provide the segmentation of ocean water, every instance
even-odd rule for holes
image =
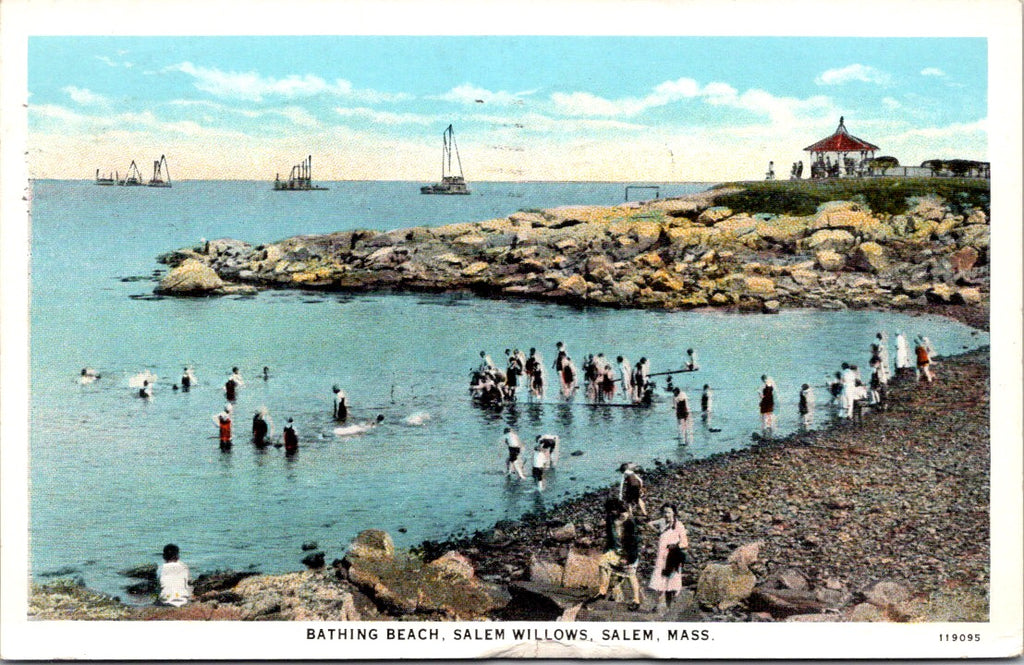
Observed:
[[[776,316],[579,309],[518,301],[483,300],[463,295],[356,295],[270,290],[253,297],[152,299],[157,254],[206,239],[232,237],[263,243],[298,234],[361,228],[385,229],[487,219],[529,208],[621,202],[624,183],[475,183],[473,196],[420,196],[417,182],[343,182],[324,192],[274,192],[259,182],[182,182],[169,189],[98,187],[86,181],[38,181],[33,186],[31,266],[30,557],[34,576],[70,568],[94,588],[124,596],[120,569],[157,560],[164,543],[175,542],[195,572],[229,568],[277,572],[298,569],[302,543],[315,539],[331,560],[362,528],[386,528],[400,547],[484,527],[615,481],[622,461],[685,460],[747,445],[758,424],[759,377],[767,373],[777,381],[779,433],[796,429],[799,384],[822,384],[843,360],[867,366],[869,344],[877,331],[927,334],[944,355],[989,343],[987,334],[941,318],[894,313],[786,311]],[[704,382],[715,388],[714,433],[696,424],[694,443],[681,447],[667,394],[650,410],[558,404],[552,387],[544,403],[495,412],[472,406],[466,388],[481,349],[500,361],[506,348],[538,348],[549,368],[560,339],[579,364],[587,353],[650,359],[653,373],[681,367],[688,347],[697,348],[702,371],[675,376],[696,408]],[[502,429],[514,424],[527,444],[542,432],[560,435],[562,458],[545,491],[503,477]],[[279,435],[288,416],[295,420],[302,448],[291,458],[275,447],[257,451],[248,441],[252,414],[262,405],[269,409]],[[235,404],[235,443],[230,453],[220,451],[212,418],[225,404],[222,387],[233,365],[247,381]],[[330,413],[334,383],[347,390],[355,422],[384,413],[384,424],[362,437],[336,438]],[[159,376],[152,401],[137,398],[127,380],[147,368]],[[194,366],[200,384],[188,393],[172,390],[186,364]],[[93,385],[79,386],[76,374],[87,365],[103,374]],[[700,191],[703,184],[663,185],[662,196]],[[825,388],[819,388],[817,422],[829,419]],[[420,426],[403,422],[416,412],[430,415]],[[263,366],[271,368],[269,381],[258,377]]]

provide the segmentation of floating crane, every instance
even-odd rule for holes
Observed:
[[[274,191],[302,191],[325,190],[329,188],[313,185],[311,176],[312,170],[312,156],[310,155],[299,164],[292,167],[289,177],[286,181],[282,181],[278,173],[273,184]]]
[[[166,187],[168,188],[172,186],[166,159],[164,155],[161,155],[160,159],[153,162],[153,175],[147,184],[150,187]],[[166,180],[163,178],[166,174]]]

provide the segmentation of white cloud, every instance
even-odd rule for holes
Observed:
[[[929,68],[922,69],[920,73],[923,76],[941,77],[945,76],[945,72],[940,69],[932,67],[927,67]]]
[[[255,72],[227,72],[214,68],[201,67],[188,62],[183,62],[166,68],[171,71],[178,71],[193,77],[197,88],[217,96],[260,102],[266,97],[282,97],[288,99],[313,96],[319,94],[346,95],[352,92],[352,84],[340,78],[331,83],[313,74],[299,75],[290,75],[283,78],[264,77]]]
[[[776,96],[760,89],[751,89],[741,93],[731,85],[723,82],[711,82],[702,87],[694,80],[687,77],[658,84],[650,94],[642,98],[634,97],[610,100],[585,92],[563,93],[552,93],[551,99],[557,112],[577,116],[635,116],[649,109],[668,105],[675,102],[691,99],[699,99],[710,105],[734,108],[766,116],[775,124],[792,125],[797,118],[834,111],[831,100],[823,96],[814,96],[804,99]]]
[[[845,67],[826,70],[814,80],[819,85],[839,85],[854,81],[886,85],[891,84],[891,75],[870,66],[859,64],[852,64]]]
[[[499,130],[517,130],[527,132],[560,132],[577,133],[581,130],[634,130],[647,129],[644,125],[615,120],[572,118],[554,118],[538,113],[531,113],[516,117],[479,114],[470,115],[469,119],[475,122],[486,123]]]
[[[93,92],[87,89],[79,88],[75,86],[67,86],[61,89],[76,103],[82,105],[101,105],[109,103],[107,98],[102,95]]]
[[[884,106],[889,109],[895,110],[901,108],[902,104],[897,100],[891,97],[884,97],[881,101]]]
[[[312,128],[320,126],[318,120],[304,108],[291,106],[282,109],[269,112],[281,116],[289,120],[295,124],[300,126]]]
[[[473,104],[480,103],[496,105],[520,105],[524,103],[524,98],[534,94],[535,90],[515,92],[499,91],[492,91],[468,84],[464,84],[454,88],[443,94],[436,97],[438,100],[467,104]]]
[[[399,125],[408,124],[427,125],[439,121],[435,117],[409,113],[399,113],[380,111],[365,107],[345,108],[337,107],[333,110],[342,117],[366,119],[376,123],[388,125]]]
[[[98,55],[100,56],[93,56],[98,60],[111,67],[118,67],[129,68],[133,67],[133,63],[125,61],[118,62],[106,56]],[[119,51],[118,54],[122,56],[126,54],[126,51]]]

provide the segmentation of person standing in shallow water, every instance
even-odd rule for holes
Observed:
[[[687,533],[684,524],[678,518],[678,512],[674,505],[666,503],[661,508],[661,518],[650,522],[649,526],[657,530],[659,534],[658,544],[654,567],[648,587],[662,595],[659,601],[659,609],[663,606],[665,610],[670,609],[676,595],[682,588],[682,567],[685,562],[685,553],[689,546]]]
[[[813,424],[814,398],[812,388],[806,383],[802,385],[799,400],[799,412],[801,419],[801,423],[804,430],[810,430]]]
[[[226,398],[230,401],[235,401],[237,394],[237,390],[244,386],[244,383],[237,367],[233,367],[232,372],[225,384],[225,390]]]
[[[266,406],[262,406],[254,414],[252,425],[253,443],[258,447],[264,447],[269,444],[269,440],[273,435],[273,423]]]
[[[344,421],[347,419],[348,413],[347,396],[344,391],[341,390],[339,386],[335,385],[333,388],[334,397],[333,416],[335,420]]]
[[[506,476],[518,476],[519,479],[525,479],[525,475],[522,464],[522,443],[517,433],[510,427],[505,427],[504,432],[504,440],[508,453],[506,464]]]
[[[287,424],[283,430],[283,437],[284,449],[286,454],[295,454],[298,450],[298,439],[292,418],[288,418]]]
[[[675,413],[678,427],[679,435],[684,445],[691,443],[693,435],[692,420],[692,413],[689,406],[688,397],[679,387],[673,389]]]
[[[702,389],[701,400],[701,415],[705,425],[708,426],[710,425],[713,400],[713,393],[709,385],[710,384],[704,384]]]
[[[163,549],[163,555],[164,563],[160,565],[157,574],[161,589],[158,600],[158,604],[180,607],[188,603],[191,597],[192,592],[190,576],[190,572],[187,566],[179,560],[180,550],[176,544],[167,544]]]
[[[759,407],[761,415],[762,427],[762,437],[769,438],[774,434],[775,424],[774,410],[775,408],[775,386],[773,380],[769,377],[763,374],[762,378],[762,386],[760,392],[760,400]]]
[[[223,411],[213,416],[213,419],[218,428],[218,436],[221,449],[229,449],[232,444],[232,420],[231,416],[233,409],[232,404],[226,404]]]

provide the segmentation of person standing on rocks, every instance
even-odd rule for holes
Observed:
[[[693,437],[693,432],[692,413],[689,404],[687,394],[677,387],[673,389],[674,399],[674,405],[679,434],[683,445],[691,444]]]
[[[934,381],[930,368],[931,362],[931,358],[928,347],[926,344],[926,338],[919,337],[916,342],[915,348],[916,362],[916,378],[919,383],[923,375],[929,384]]]
[[[157,574],[161,589],[158,599],[158,604],[180,607],[188,603],[191,597],[192,591],[190,580],[190,572],[187,566],[179,560],[181,550],[174,543],[165,545],[163,552],[164,563],[160,565]]]
[[[686,560],[686,552],[689,546],[687,532],[683,523],[678,518],[678,512],[674,505],[666,503],[661,508],[661,518],[647,524],[659,533],[658,544],[654,567],[648,587],[661,595],[658,604],[658,610],[671,608],[676,595],[682,588],[682,567]]]
[[[504,442],[508,451],[508,456],[506,464],[506,475],[509,476],[517,475],[520,479],[525,479],[525,474],[523,469],[521,456],[522,452],[522,443],[517,433],[510,427],[505,427],[504,432]]]
[[[762,436],[769,439],[774,434],[775,426],[775,417],[774,413],[775,405],[775,386],[774,381],[769,377],[763,374],[762,378],[762,386],[760,392],[760,401],[759,406],[761,415],[762,427]]]
[[[879,349],[879,356],[881,372],[879,377],[883,384],[887,384],[891,376],[891,369],[887,337],[884,332],[878,332],[875,339]]]
[[[619,495],[619,500],[624,503],[631,513],[638,512],[646,517],[647,514],[646,506],[643,498],[644,492],[644,484],[642,479],[636,471],[636,466],[632,463],[624,463],[619,470],[622,475],[620,482]]]
[[[232,420],[231,416],[233,409],[232,405],[228,402],[225,406],[223,411],[213,416],[213,419],[218,428],[218,433],[219,443],[222,450],[229,449],[232,444]]]
[[[600,559],[599,566],[600,579],[598,593],[598,597],[606,597],[611,590],[611,582],[613,574],[624,578],[630,582],[632,593],[632,601],[628,608],[633,611],[640,609],[641,599],[641,592],[637,574],[640,548],[639,529],[629,509],[622,501],[612,498],[607,501],[605,506],[606,518],[606,534],[605,551]]]
[[[808,431],[812,428],[813,422],[814,400],[813,390],[809,384],[804,383],[801,388],[799,399],[799,412],[801,419],[801,424],[804,430]]]
[[[898,374],[901,369],[907,369],[911,368],[911,364],[909,347],[905,337],[900,331],[896,335],[896,369]]]

